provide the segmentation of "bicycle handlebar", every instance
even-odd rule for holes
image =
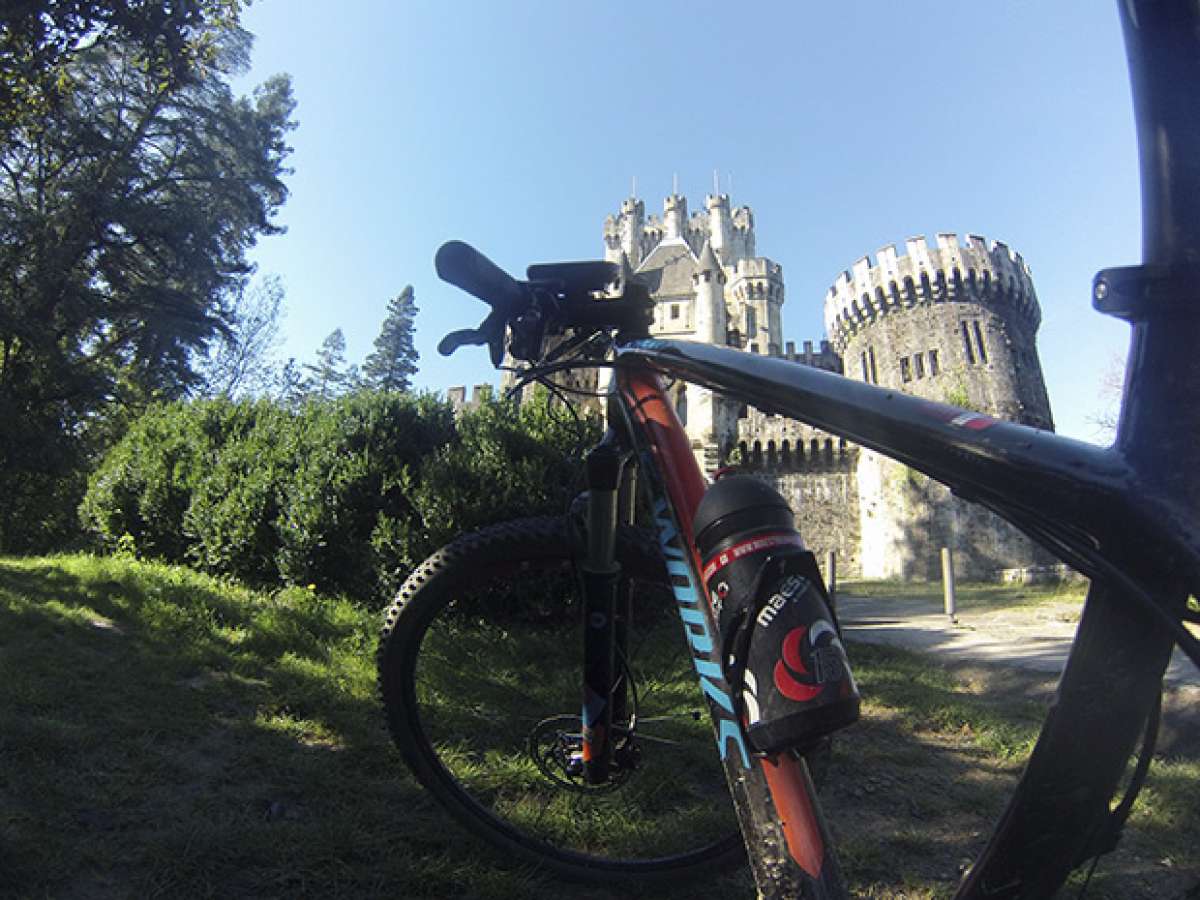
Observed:
[[[448,356],[463,345],[487,344],[493,365],[498,367],[504,354],[506,333],[511,329],[514,337],[509,349],[515,358],[534,362],[540,357],[545,333],[560,333],[564,328],[617,329],[628,337],[646,335],[653,316],[653,303],[644,285],[623,277],[619,266],[603,260],[532,265],[527,268],[528,281],[517,281],[468,244],[451,240],[438,249],[434,264],[439,277],[487,303],[493,310],[478,328],[453,331],[439,342],[438,353]],[[604,290],[615,284],[619,289],[615,294]]]

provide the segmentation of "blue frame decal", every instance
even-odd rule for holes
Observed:
[[[693,663],[717,727],[716,741],[722,761],[728,760],[730,744],[737,750],[745,769],[751,769],[750,754],[745,743],[742,730],[736,718],[735,706],[720,666],[719,642],[710,622],[710,617],[702,605],[707,603],[704,592],[698,587],[669,502],[656,491],[654,510],[656,532],[666,563],[672,589],[678,605],[686,637],[692,652]]]

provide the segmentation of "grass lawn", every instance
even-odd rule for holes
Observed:
[[[984,611],[1020,606],[1058,605],[1069,606],[1081,606],[1087,587],[1086,582],[1072,582],[1026,585],[1014,585],[989,582],[956,582],[956,605],[959,610]],[[889,580],[841,580],[836,588],[839,594],[883,600],[918,601],[929,604],[932,609],[941,609],[944,603],[942,582],[909,582]]]
[[[540,874],[506,865],[462,832],[407,774],[386,736],[375,694],[374,654],[379,616],[300,588],[262,594],[178,568],[123,560],[72,556],[0,561],[0,895],[19,897],[317,897],[494,898],[609,897],[605,890],[564,886]],[[952,894],[960,863],[978,851],[1027,753],[1044,709],[1018,692],[991,697],[971,681],[917,657],[880,647],[854,646],[852,652],[866,704],[866,718],[837,741],[825,795],[857,897],[943,897]],[[1180,897],[1200,880],[1200,764],[1195,756],[1161,761],[1154,769],[1122,850],[1101,862],[1089,898]],[[753,897],[753,888],[744,872],[698,885],[648,888],[646,897]]]

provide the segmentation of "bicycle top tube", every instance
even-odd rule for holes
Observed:
[[[1107,558],[1161,564],[1166,557],[1194,583],[1200,580],[1200,533],[1194,513],[1145,484],[1119,452],[984,415],[859,382],[810,367],[730,349],[682,341],[647,339],[628,342],[617,349],[617,365],[641,364],[754,404],[761,410],[800,420],[885,454],[950,486],[960,496],[986,505],[1022,527],[1037,524],[1086,559],[1100,552]],[[1127,546],[1133,534],[1138,546]]]

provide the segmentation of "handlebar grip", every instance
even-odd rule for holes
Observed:
[[[477,250],[462,241],[450,241],[440,247],[435,257],[435,268],[440,278],[460,288],[487,303],[506,318],[519,314],[527,303],[526,292],[522,285]]]

